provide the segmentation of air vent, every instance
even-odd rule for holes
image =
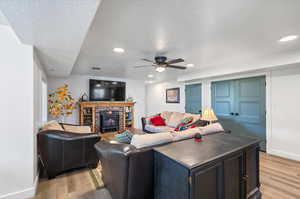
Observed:
[[[100,71],[102,69],[99,67],[92,67],[92,70],[96,71]]]

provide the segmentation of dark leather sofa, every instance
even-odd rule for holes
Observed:
[[[138,149],[132,145],[128,144],[122,144],[115,141],[108,141],[102,140],[96,144],[95,147],[100,160],[102,168],[102,179],[106,188],[107,188],[111,195],[113,199],[154,199],[154,156],[153,147],[149,147]],[[225,133],[230,133],[230,131],[226,130]],[[220,132],[214,132],[217,133],[224,133],[224,131]]]
[[[99,160],[95,150],[94,145],[102,138],[97,134],[93,133],[87,134],[81,134],[64,131],[54,130],[46,130],[38,133],[38,149],[41,161],[44,168],[47,174],[50,179],[66,171],[73,169],[86,167],[93,168],[97,167]]]

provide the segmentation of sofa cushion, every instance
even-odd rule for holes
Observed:
[[[165,120],[167,124],[173,112],[165,111],[164,110],[161,114],[161,117],[165,119]]]
[[[64,124],[63,126],[66,131],[77,133],[92,133],[91,131],[91,127],[89,126],[78,126],[68,125]]]
[[[132,145],[139,149],[139,148],[150,147],[148,146],[153,146],[170,142],[174,141],[173,140],[173,136],[169,132],[167,133],[149,134],[137,135],[135,135],[132,137],[131,144]]]
[[[194,137],[196,133],[201,133],[201,130],[198,128],[192,128],[182,131],[174,131],[170,134],[173,136],[173,141],[178,141],[186,139],[192,138]]]
[[[202,131],[201,132],[202,135],[206,135],[218,132],[224,131],[224,129],[220,123],[213,123],[215,124],[211,124],[204,127],[200,127],[198,128]]]
[[[42,130],[57,130],[64,131],[64,129],[62,127],[57,121],[53,120],[54,121],[50,121],[43,126]]]
[[[149,125],[145,125],[145,130],[155,133],[159,133],[166,132],[173,130],[174,130],[174,128],[167,126],[159,126]]]
[[[173,112],[171,116],[170,117],[169,121],[167,123],[168,126],[176,128],[181,122],[184,117],[185,114],[183,113],[177,112]]]
[[[166,124],[164,118],[163,118],[160,116],[156,116],[150,119],[151,123],[155,126],[166,126]]]

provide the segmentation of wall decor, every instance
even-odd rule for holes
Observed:
[[[68,85],[64,85],[64,86],[57,88],[57,90],[50,94],[49,94],[48,98],[49,112],[50,115],[58,120],[60,120],[63,122],[65,116],[72,115],[74,110],[76,110],[77,102],[74,100],[69,91]]]
[[[166,103],[180,103],[180,88],[172,88],[170,89],[166,89]]]
[[[89,97],[88,96],[85,92],[81,97],[80,100],[80,102],[87,102]]]

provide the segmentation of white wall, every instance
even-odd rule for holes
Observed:
[[[169,81],[171,82],[167,82],[156,84],[152,84],[148,85],[146,90],[147,92],[146,97],[147,95],[147,102],[146,107],[148,117],[150,115],[151,115],[162,112],[163,111],[169,111],[184,112],[185,110],[185,94],[184,90],[185,88],[183,83],[179,83],[175,81]],[[166,103],[166,89],[171,88],[175,88],[177,87],[181,88],[180,89],[180,103]]]
[[[74,99],[77,100],[85,93],[89,94],[89,79],[97,79],[117,81],[122,81],[126,82],[126,97],[133,97],[134,101],[136,101],[135,110],[135,121],[136,127],[141,128],[141,117],[145,116],[145,101],[146,99],[145,94],[146,94],[144,81],[142,81],[127,79],[112,78],[106,77],[96,77],[80,75],[72,75],[66,78],[48,78],[48,89],[49,93],[53,92],[57,88],[64,85],[64,84],[68,84],[71,92]],[[73,123],[77,124],[79,121],[79,114],[78,108],[75,113],[67,118],[66,118],[65,122],[69,123]]]
[[[21,44],[11,28],[7,26],[0,25],[0,65],[1,71],[0,76],[0,88],[1,92],[0,103],[1,107],[0,122],[1,122],[0,129],[1,134],[0,145],[0,198],[24,198],[32,196],[34,192],[34,180],[36,176],[34,169],[34,158],[35,154],[34,149],[34,135],[33,131],[34,127],[33,114],[34,107],[33,100],[34,92],[33,83],[34,76],[33,59],[33,47]]]
[[[300,137],[300,118],[299,114],[300,106],[300,93],[299,89],[300,83],[300,63],[298,67],[284,70],[274,71],[271,72],[271,86],[270,90],[271,100],[271,133],[269,143],[269,152],[273,154],[282,156],[288,158],[294,159],[300,161],[300,147],[299,143]]]

